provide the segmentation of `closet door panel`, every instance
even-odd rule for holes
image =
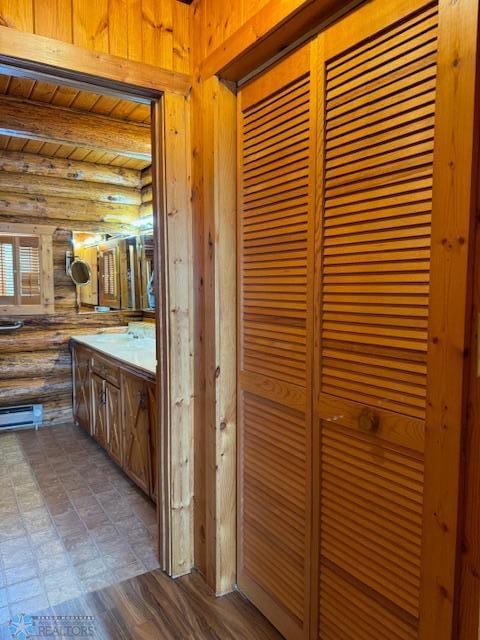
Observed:
[[[240,588],[288,638],[307,637],[309,624],[310,508],[311,404],[308,390],[311,386],[311,338],[313,326],[308,311],[311,289],[313,203],[312,199],[311,136],[310,50],[308,45],[241,90],[239,98],[239,283],[239,447],[238,580]]]
[[[316,383],[316,409],[320,431],[320,542],[319,637],[346,640],[393,638],[400,640],[418,637],[422,560],[425,422],[426,410],[434,127],[436,89],[437,4],[412,0],[395,3],[371,3],[319,35],[323,112],[318,117],[323,121],[322,152],[319,185],[322,195],[318,219],[320,239],[317,278],[319,296]]]

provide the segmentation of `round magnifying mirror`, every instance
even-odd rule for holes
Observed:
[[[88,284],[91,280],[91,269],[89,264],[83,260],[77,258],[71,263],[69,271],[70,276],[74,283],[78,286],[84,286]]]

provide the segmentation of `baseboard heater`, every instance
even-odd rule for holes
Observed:
[[[37,430],[40,425],[41,427],[43,416],[43,404],[29,404],[31,405],[0,407],[0,431],[25,428],[34,428]]]

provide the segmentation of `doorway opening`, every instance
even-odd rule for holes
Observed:
[[[143,95],[98,84],[3,65],[0,80],[2,119],[0,126],[0,340],[0,458],[2,462],[0,555],[6,602],[1,609],[5,621],[20,611],[34,612],[161,566],[165,570],[166,531],[161,432],[164,426],[167,335],[165,318],[165,254],[161,212],[163,168],[161,93]]]

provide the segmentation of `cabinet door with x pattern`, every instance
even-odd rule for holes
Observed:
[[[127,373],[123,373],[121,382],[125,438],[125,452],[124,469],[134,482],[143,489],[146,493],[150,494],[151,473],[151,450],[149,408],[148,393],[148,382],[142,379]]]

